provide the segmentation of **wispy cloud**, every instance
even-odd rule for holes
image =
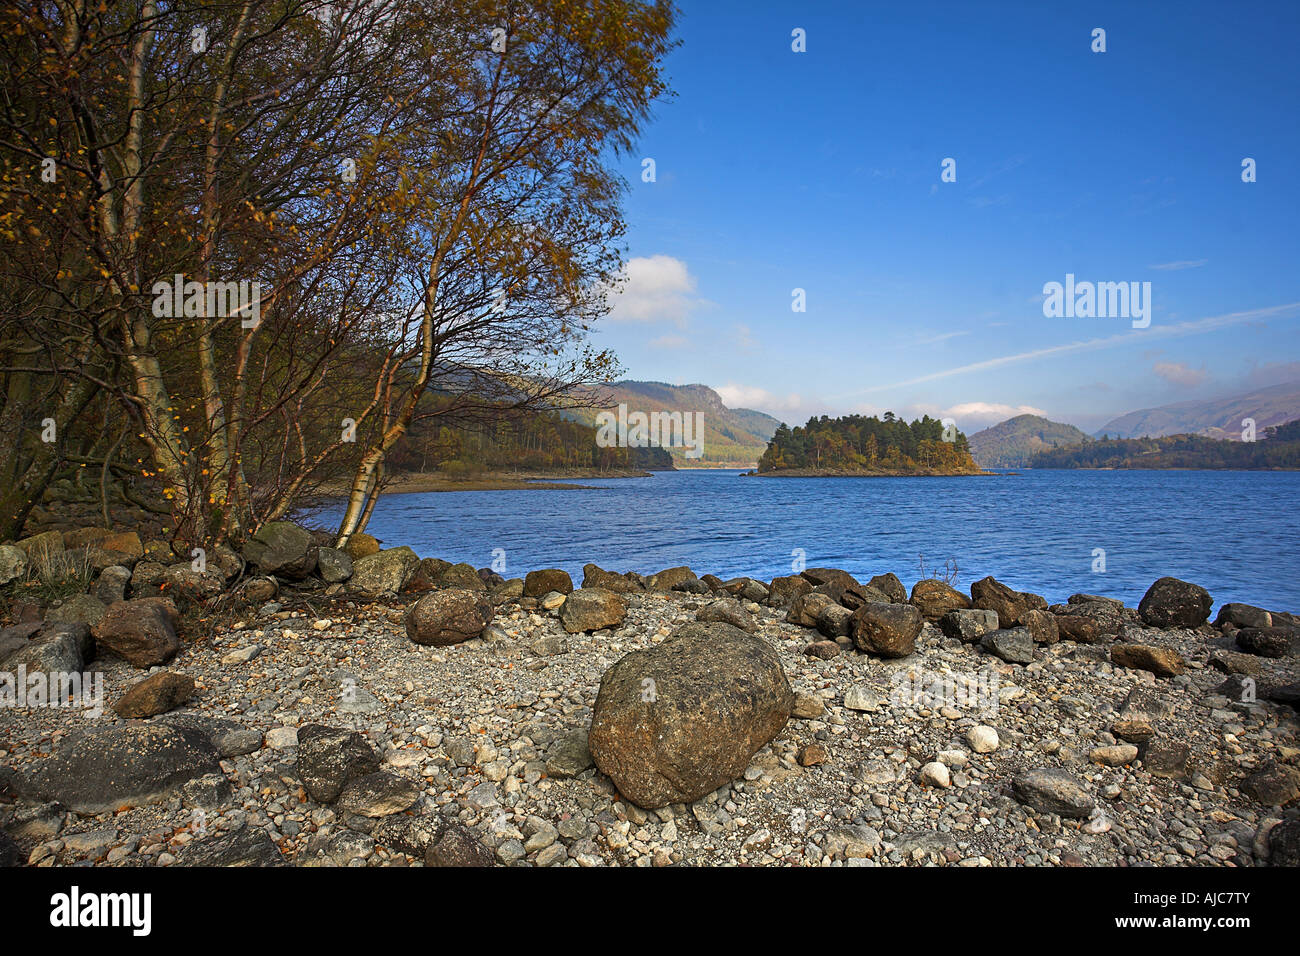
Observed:
[[[1012,354],[939,371],[897,382],[873,386],[845,397],[894,389],[1034,360],[1081,352],[1101,350],[1117,346],[1145,344],[1156,339],[1166,339],[1211,332],[1218,329],[1257,321],[1267,318],[1293,318],[1300,313],[1300,301],[1267,308],[1238,312],[1166,326],[1153,326],[1147,329],[1130,331],[1118,334]]]
[[[941,343],[954,338],[970,334],[969,330],[963,330],[939,334],[919,339],[911,343],[914,346],[920,346]]]
[[[1159,264],[1148,265],[1148,269],[1163,271],[1178,271],[1202,267],[1208,263],[1208,259],[1201,259],[1197,260],[1182,260]]]

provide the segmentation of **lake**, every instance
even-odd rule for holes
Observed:
[[[840,567],[863,579],[891,570],[911,589],[923,555],[927,571],[955,560],[959,590],[989,573],[1014,588],[1043,594],[1053,604],[1078,591],[1117,597],[1134,607],[1154,580],[1167,574],[1205,586],[1217,605],[1238,600],[1275,610],[1300,611],[1300,556],[1286,522],[1300,500],[1300,472],[1036,470],[996,477],[872,478],[753,478],[735,470],[662,472],[642,479],[582,480],[592,489],[390,494],[380,500],[367,530],[387,546],[410,545],[418,555],[488,567],[502,548],[507,578],[545,567],[562,567],[580,584],[583,564],[593,562],[608,570],[649,573],[680,564],[724,578],[747,574],[762,580],[791,572],[800,548],[807,567]],[[325,527],[337,527],[341,503],[319,513]],[[1094,571],[1095,549],[1104,549],[1105,571]]]

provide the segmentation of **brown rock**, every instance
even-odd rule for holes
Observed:
[[[194,693],[195,683],[189,676],[169,671],[160,671],[132,686],[113,706],[113,711],[123,718],[146,718],[165,713],[186,703]]]
[[[167,663],[177,654],[181,645],[173,624],[177,617],[175,605],[167,598],[141,598],[132,600],[116,602],[107,609],[92,632],[99,645],[115,653],[137,667],[146,668]]]
[[[1175,676],[1184,672],[1185,664],[1178,652],[1170,648],[1136,644],[1115,644],[1111,650],[1111,661],[1117,666],[1146,670],[1160,677]]]
[[[445,589],[427,593],[407,609],[405,616],[405,625],[408,637],[418,645],[447,646],[478,637],[494,617],[494,607],[485,592],[466,589]]]

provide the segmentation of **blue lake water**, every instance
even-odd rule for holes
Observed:
[[[495,549],[504,549],[507,578],[541,567],[563,567],[580,583],[582,565],[591,561],[609,570],[647,573],[682,564],[723,578],[749,574],[761,580],[792,572],[795,549],[802,549],[807,566],[838,566],[862,579],[891,570],[910,587],[919,576],[919,554],[928,569],[955,560],[960,590],[989,573],[1017,589],[1037,592],[1055,604],[1080,591],[1117,597],[1134,606],[1155,579],[1169,574],[1205,586],[1216,602],[1243,601],[1275,610],[1300,611],[1300,551],[1295,547],[1294,514],[1300,499],[1300,472],[1060,470],[996,477],[910,478],[753,478],[736,471],[663,472],[643,479],[582,480],[592,489],[390,494],[380,500],[367,530],[389,547],[408,544],[420,555],[488,567]],[[326,508],[317,518],[327,527],[336,526],[342,505]],[[1097,548],[1105,550],[1105,573],[1092,571]]]

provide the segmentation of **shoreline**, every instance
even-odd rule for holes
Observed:
[[[436,473],[412,473],[393,477],[384,486],[384,494],[512,490],[599,490],[596,486],[577,484],[567,480],[643,478],[652,477],[654,473],[634,471],[600,472],[593,470],[576,470],[572,472],[551,474],[530,472],[517,475],[491,473],[465,478],[454,478]],[[318,494],[323,498],[345,497],[350,489],[344,484],[334,484],[323,487]]]

